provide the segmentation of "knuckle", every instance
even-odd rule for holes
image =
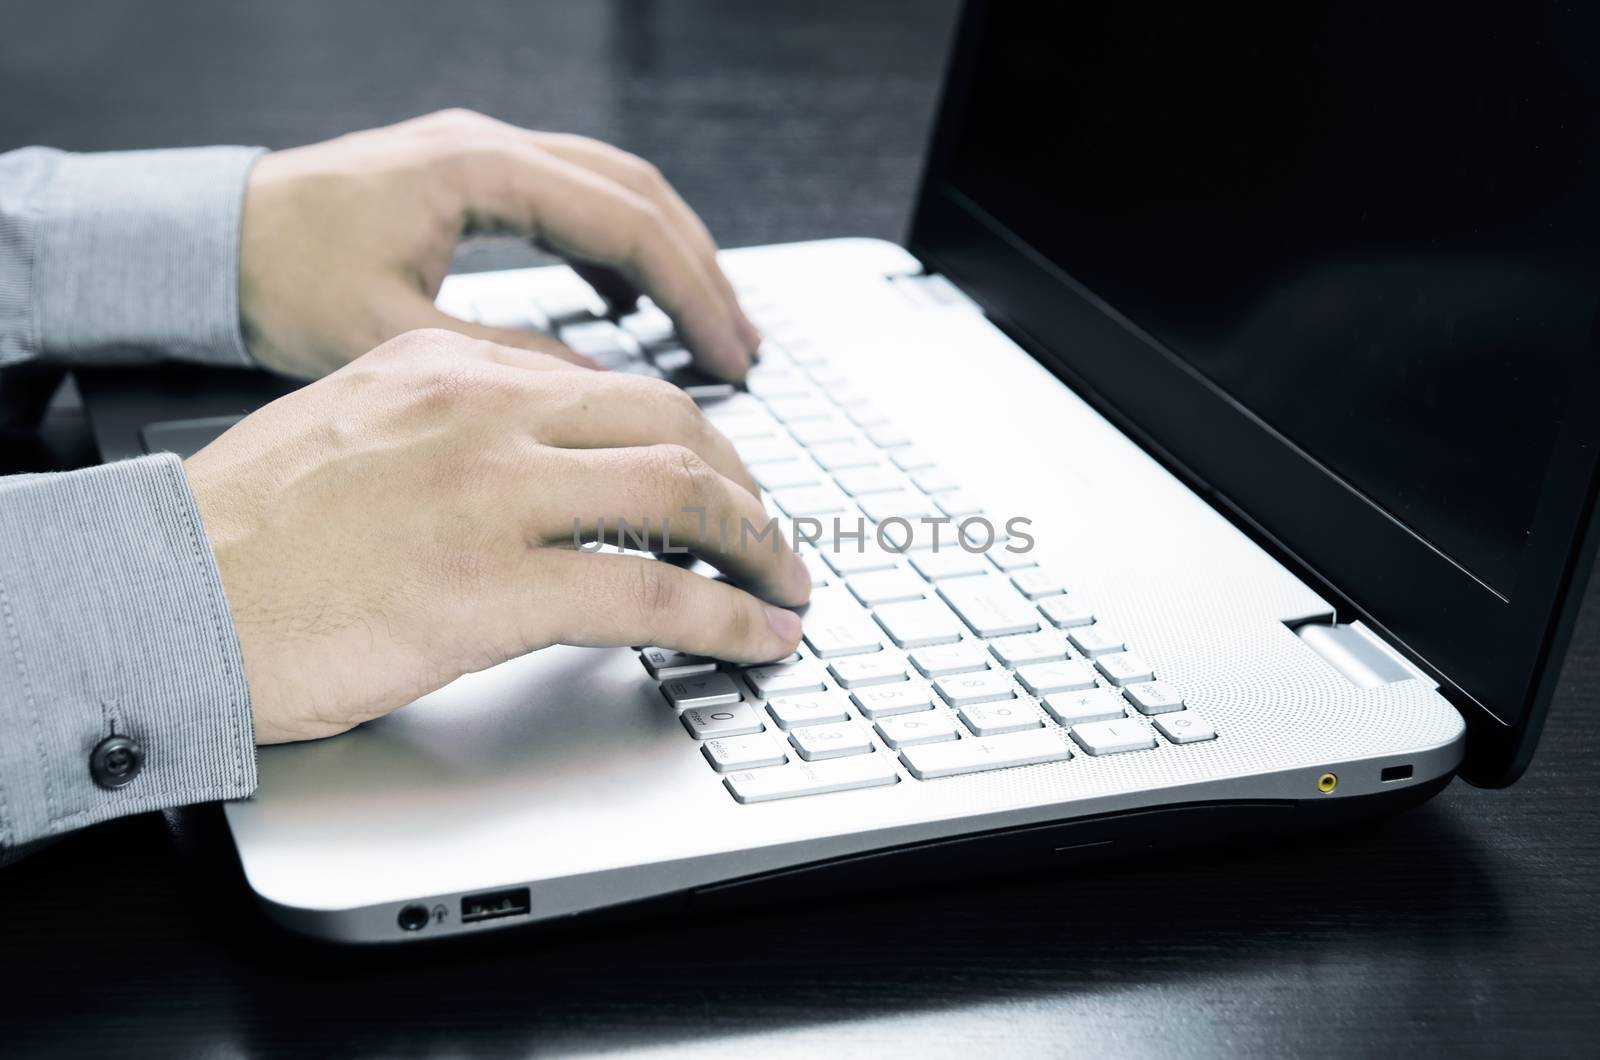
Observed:
[[[681,500],[692,500],[703,496],[710,487],[717,472],[695,451],[684,445],[668,443],[652,447],[656,473],[660,475],[662,481],[669,483],[669,490]]]
[[[425,116],[421,121],[435,128],[451,131],[460,131],[480,128],[491,119],[478,112],[464,107],[451,107],[441,109]]]
[[[677,602],[679,587],[675,579],[668,577],[668,572],[660,566],[646,562],[637,564],[637,576],[632,583],[633,602],[640,614],[655,615],[670,612]]]
[[[649,161],[633,154],[618,150],[616,151],[618,167],[628,186],[639,192],[653,196],[667,186],[667,182],[658,167]]]

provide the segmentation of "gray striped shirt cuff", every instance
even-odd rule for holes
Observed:
[[[253,732],[241,654],[217,569],[179,458],[165,454],[73,472],[0,478],[0,734],[0,847],[14,846],[121,815],[190,803],[246,796],[256,784]],[[92,780],[89,756],[112,731],[139,741],[145,756],[143,768],[123,787],[107,790]]]
[[[243,147],[198,148],[86,154],[30,149],[0,158],[0,173],[13,181],[0,224],[0,250],[14,263],[24,263],[20,282],[30,289],[0,295],[0,340],[9,333],[13,350],[0,349],[0,362],[41,357],[68,363],[136,363],[160,356],[230,366],[252,365],[242,338],[238,304],[240,227],[245,184],[260,149]],[[35,318],[20,328],[6,308],[31,307]]]

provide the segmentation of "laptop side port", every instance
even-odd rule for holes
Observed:
[[[461,901],[461,922],[465,924],[495,919],[526,915],[531,911],[530,888],[523,887],[464,896]]]
[[[1385,767],[1381,770],[1380,781],[1385,783],[1412,779],[1413,774],[1413,766],[1408,764]]]

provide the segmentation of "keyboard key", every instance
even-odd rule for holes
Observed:
[[[926,595],[927,586],[913,574],[903,569],[892,569],[858,574],[847,579],[847,584],[852,594],[866,607],[875,607],[882,604],[920,599]]]
[[[1096,684],[1093,672],[1084,664],[1075,660],[1065,660],[1020,666],[1016,671],[1016,677],[1029,693],[1036,696],[1043,696],[1053,693],[1075,691],[1094,688]]]
[[[977,515],[983,511],[983,507],[974,498],[962,491],[957,490],[950,492],[941,492],[935,498],[935,504],[945,514],[958,519]]]
[[[809,460],[792,459],[758,464],[749,470],[763,489],[774,491],[819,485],[824,480],[821,471]]]
[[[1011,669],[1031,663],[1039,663],[1065,659],[1067,655],[1066,643],[1057,634],[1050,631],[1003,637],[990,642],[990,650],[1004,666]]]
[[[887,415],[878,407],[869,401],[863,401],[848,405],[845,410],[848,417],[858,426],[865,428],[885,424],[889,422]]]
[[[1058,628],[1070,628],[1089,625],[1095,621],[1095,616],[1087,607],[1066,596],[1057,596],[1040,600],[1037,607],[1050,623]]]
[[[818,398],[807,396],[790,396],[769,398],[765,403],[769,411],[778,419],[787,425],[810,419],[827,419],[834,415],[833,407],[828,403]]]
[[[804,563],[811,575],[813,587],[828,585],[832,576],[831,572],[819,555],[813,552],[805,552],[802,557]]]
[[[1072,726],[1070,732],[1073,740],[1088,754],[1096,756],[1150,749],[1157,746],[1155,738],[1142,723],[1134,719],[1126,719],[1088,722]]]
[[[897,428],[887,423],[880,423],[866,427],[866,432],[870,440],[879,447],[889,449],[910,444],[910,438]]]
[[[961,708],[960,715],[963,721],[976,736],[983,737],[1041,727],[1042,723],[1034,709],[1023,701],[1015,700],[1007,704],[999,705],[975,705]]]
[[[603,316],[607,309],[605,303],[594,289],[574,273],[551,272],[541,274],[532,291],[532,297],[552,323],[558,325],[593,319]]]
[[[634,338],[611,322],[602,319],[571,324],[559,329],[559,338],[567,346],[594,359],[608,368],[642,355],[642,349]]]
[[[941,550],[937,552],[918,552],[909,556],[912,566],[925,578],[931,581],[937,581],[948,578],[967,577],[985,574],[990,569],[981,556],[958,549],[952,550]]]
[[[742,462],[748,466],[779,461],[795,461],[799,453],[793,445],[774,437],[756,437],[738,440],[735,444],[735,448]]]
[[[993,737],[971,739],[909,747],[901,751],[900,758],[917,778],[925,780],[993,769],[1069,760],[1073,754],[1057,731],[1041,728],[1036,730]]]
[[[864,611],[841,612],[835,608],[834,613],[809,611],[803,619],[804,638],[815,654],[824,659],[880,651],[883,646],[881,636]]]
[[[807,726],[790,732],[789,741],[806,761],[819,761],[873,752],[873,744],[869,736],[853,723]]]
[[[771,490],[773,499],[783,512],[791,517],[828,515],[843,512],[847,507],[847,502],[838,492],[830,487],[798,487]],[[758,465],[753,471],[759,478],[760,468],[767,465]]]
[[[936,679],[935,686],[946,702],[956,707],[1015,698],[1015,691],[1009,675],[1003,671],[987,670],[962,674],[943,676]]]
[[[790,434],[802,445],[808,447],[829,443],[845,442],[856,437],[856,430],[840,417],[835,416],[827,418],[816,418],[802,420],[789,425]]]
[[[837,472],[834,477],[838,486],[853,497],[861,497],[874,494],[897,492],[904,490],[905,483],[902,475],[882,465],[877,466],[850,468]]]
[[[1140,712],[1146,715],[1156,715],[1185,710],[1185,702],[1181,694],[1169,684],[1158,680],[1129,684],[1124,690],[1126,696]]]
[[[711,740],[702,745],[702,752],[718,773],[782,765],[789,760],[781,745],[765,734],[757,734]]]
[[[514,290],[500,290],[480,291],[470,297],[471,310],[469,315],[478,322],[493,327],[521,330],[549,331],[553,324],[539,306],[520,289]]]
[[[888,746],[897,750],[907,746],[948,741],[960,738],[961,734],[955,722],[940,713],[930,711],[919,713],[886,717],[876,722],[875,727]]]
[[[649,305],[620,318],[619,323],[642,347],[653,347],[667,345],[676,342],[676,335],[672,320],[662,311],[653,305]]]
[[[1097,668],[1113,685],[1122,686],[1137,683],[1153,681],[1155,676],[1151,668],[1140,658],[1129,652],[1100,656],[1096,661]]]
[[[988,549],[985,553],[992,564],[999,570],[1003,572],[1011,572],[1019,569],[1032,567],[1038,565],[1030,552],[1016,552],[1008,550],[1004,542],[997,541],[994,546]]]
[[[903,528],[892,522],[879,528],[885,539],[896,548],[903,546],[914,552],[930,552],[934,554],[972,554],[965,552],[958,527],[946,517],[931,513],[910,522],[909,528]]]
[[[836,574],[847,578],[863,572],[891,569],[899,565],[899,557],[878,547],[868,531],[867,541],[859,551],[855,547],[855,541],[841,539],[836,550],[820,549],[819,553],[825,562]]]
[[[763,398],[809,395],[811,391],[811,385],[797,373],[791,370],[775,367],[768,367],[764,363],[752,369],[746,378],[746,386],[749,392]]]
[[[933,705],[932,693],[924,683],[908,681],[896,684],[875,686],[852,691],[851,698],[864,715],[872,719],[931,710]]]
[[[937,585],[938,592],[978,637],[987,638],[1010,634],[1032,632],[1040,628],[1036,611],[1008,584],[998,578],[988,577],[945,580]]]
[[[989,657],[982,644],[974,641],[963,641],[959,643],[920,649],[911,653],[910,658],[916,669],[929,678],[989,669]]]
[[[1076,649],[1086,656],[1092,658],[1096,656],[1125,651],[1125,644],[1121,637],[1104,623],[1097,623],[1092,625],[1070,629],[1068,636]]]
[[[820,466],[831,472],[852,469],[882,467],[881,459],[876,450],[852,441],[843,441],[814,446],[810,451],[810,455]]]
[[[736,443],[742,441],[777,438],[778,426],[771,418],[762,413],[758,415],[748,414],[734,414],[710,419],[718,431]]]
[[[914,523],[923,516],[938,517],[938,513],[927,496],[908,490],[893,493],[871,494],[857,498],[857,502],[864,514],[875,523],[893,517],[902,518]]]
[[[744,670],[744,675],[759,697],[765,698],[802,693],[823,691],[825,687],[820,671],[810,662],[751,667]]]
[[[829,666],[829,670],[841,686],[851,689],[909,680],[906,664],[896,653],[879,652],[868,655],[852,656],[835,660]]]
[[[1217,738],[1216,730],[1209,721],[1192,711],[1185,710],[1180,712],[1160,715],[1155,718],[1154,723],[1157,729],[1168,739],[1177,745],[1213,740]]]
[[[913,483],[925,493],[937,494],[958,489],[958,482],[948,473],[939,468],[926,467],[916,471],[912,476]],[[894,462],[902,468],[906,467],[898,459]]]
[[[725,704],[734,704],[742,701],[742,695],[738,686],[726,673],[705,673],[697,675],[675,678],[664,682],[661,687],[663,693],[671,704],[678,709],[701,708]]]
[[[874,617],[900,648],[912,648],[958,641],[962,635],[961,625],[945,606],[932,599],[882,605],[874,611]]]
[[[701,740],[737,736],[763,732],[764,726],[759,715],[748,704],[739,703],[730,705],[686,710],[679,716],[692,736]]]
[[[661,680],[713,672],[717,667],[716,660],[669,649],[650,647],[641,651],[640,658],[650,675],[656,679]]]
[[[1057,578],[1042,568],[1030,567],[1018,571],[1011,576],[1012,584],[1029,599],[1036,599],[1063,594],[1066,590]]]
[[[676,373],[689,368],[693,363],[693,354],[687,349],[680,346],[664,346],[649,351],[657,367],[665,373]]]
[[[901,779],[889,755],[873,754],[819,762],[795,762],[783,767],[730,774],[724,778],[725,785],[738,802],[745,804],[894,784]]]
[[[849,720],[848,701],[840,693],[828,692],[814,695],[775,698],[768,703],[768,712],[780,728],[785,730],[808,725],[833,723]]]
[[[903,471],[912,472],[932,468],[934,464],[933,458],[915,446],[902,446],[891,451],[891,461]]]
[[[1061,725],[1068,727],[1083,723],[1122,718],[1126,716],[1124,702],[1113,693],[1098,687],[1080,692],[1066,692],[1047,695],[1042,701],[1044,708]]]

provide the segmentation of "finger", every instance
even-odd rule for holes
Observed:
[[[446,313],[424,299],[419,297],[410,308],[405,329],[440,328],[491,342],[503,347],[530,351],[555,357],[571,365],[599,372],[606,370],[589,357],[574,350],[552,337],[536,332],[489,326],[461,319]]]
[[[492,153],[462,155],[470,212],[492,212],[506,224],[540,238],[555,249],[590,262],[615,266],[631,281],[645,289],[674,320],[685,339],[709,367],[730,378],[742,379],[750,364],[752,350],[739,333],[728,304],[698,258],[655,204],[601,175],[520,142]]]
[[[665,444],[631,449],[555,450],[546,454],[557,472],[546,476],[537,489],[539,512],[550,513],[531,528],[552,544],[599,540],[622,547],[689,550],[762,597],[787,606],[800,606],[809,599],[812,580],[803,563],[789,547],[776,523],[753,494],[718,472],[690,448]]]
[[[754,497],[759,496],[759,486],[741,460],[734,445],[705,416],[693,400],[681,390],[659,380],[621,373],[597,373],[577,381],[541,388],[536,436],[546,444],[572,449],[625,449],[670,442],[693,450],[724,477],[732,480]]]
[[[635,307],[641,292],[625,277],[612,267],[592,265],[578,260],[568,262],[572,269],[602,297],[610,308],[621,313],[629,312]]]
[[[760,332],[742,311],[734,288],[716,260],[717,246],[704,222],[653,165],[638,157],[611,145],[585,137],[566,134],[533,132],[526,134],[543,149],[561,158],[600,173],[657,204],[681,234],[694,248],[731,307],[743,338],[752,349],[760,344]]]
[[[735,587],[656,560],[636,556],[547,550],[539,554],[540,593],[525,596],[540,612],[534,624],[541,632],[531,641],[591,646],[653,645],[741,663],[769,662],[786,657],[798,647],[802,622],[795,612],[766,603]],[[547,606],[551,599],[562,602],[556,607]]]

